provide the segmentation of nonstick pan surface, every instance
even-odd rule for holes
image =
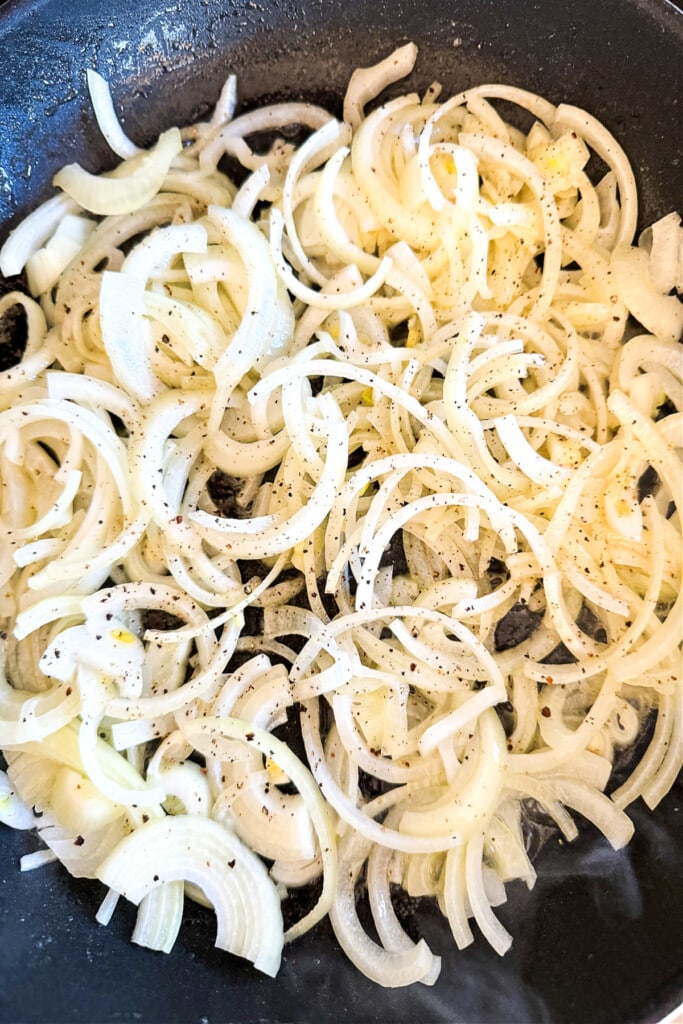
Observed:
[[[85,89],[85,68],[96,68],[109,80],[128,134],[141,145],[151,142],[162,128],[196,119],[210,109],[228,72],[238,73],[242,106],[268,99],[294,96],[325,103],[338,113],[346,80],[355,66],[370,64],[410,38],[420,46],[418,67],[408,86],[422,88],[438,78],[448,93],[485,80],[514,83],[589,109],[618,135],[635,167],[642,198],[641,224],[683,204],[680,103],[683,60],[683,17],[665,0],[575,0],[571,4],[525,0],[345,0],[185,0],[10,0],[0,6],[0,238],[49,191],[53,172],[73,159],[96,171],[112,165],[112,157],[98,134]],[[438,985],[385,992],[367,981],[346,961],[326,923],[287,950],[276,981],[257,974],[249,964],[214,950],[214,918],[191,904],[173,954],[167,957],[129,945],[135,908],[120,906],[107,930],[95,924],[94,913],[104,892],[100,884],[73,880],[56,864],[22,876],[17,859],[38,845],[33,835],[0,831],[0,1020],[7,1022],[139,1022],[143,1024],[292,1022],[368,1024],[541,1024],[653,1024],[683,999],[681,802],[683,791],[680,781],[652,816],[640,803],[632,809],[637,835],[618,855],[588,828],[568,847],[552,834],[535,859],[539,878],[533,893],[515,883],[499,916],[515,937],[512,951],[502,960],[480,941],[462,953],[454,952],[446,924],[429,904],[401,907],[409,930],[417,925],[445,962]]]

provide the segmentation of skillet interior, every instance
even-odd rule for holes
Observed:
[[[0,10],[0,236],[50,190],[49,179],[61,164],[77,158],[93,170],[108,166],[112,158],[97,133],[85,91],[84,69],[92,66],[109,78],[128,133],[139,143],[149,143],[163,126],[190,121],[208,110],[229,70],[238,72],[243,106],[267,97],[294,96],[325,102],[336,110],[351,68],[371,62],[409,38],[421,45],[418,69],[408,86],[423,87],[437,77],[449,92],[480,81],[503,80],[541,91],[552,100],[584,104],[617,133],[637,169],[644,223],[679,205],[683,191],[678,106],[683,49],[683,20],[665,0],[577,0],[569,7],[540,0],[432,0],[427,4],[328,0],[249,2],[119,0],[114,9],[108,0],[10,0]],[[587,832],[568,850],[551,840],[538,857],[539,880],[533,894],[514,885],[500,916],[516,937],[513,949],[503,961],[480,943],[461,954],[447,954],[438,986],[386,993],[369,984],[344,960],[326,924],[287,951],[276,983],[213,949],[214,925],[210,915],[192,910],[170,958],[129,946],[133,908],[120,909],[106,931],[92,921],[101,889],[69,879],[55,866],[21,877],[15,868],[19,855],[36,846],[32,837],[3,830],[0,836],[0,936],[6,981],[0,990],[0,1015],[6,1021],[347,1021],[351,1022],[456,1021],[484,1024],[542,1021],[602,1024],[654,1022],[680,1001],[683,985],[680,968],[681,850],[677,810],[682,796],[680,782],[653,817],[636,806],[637,835],[627,850],[613,855],[606,842]],[[419,920],[436,951],[445,953],[452,944],[440,916],[425,908]]]

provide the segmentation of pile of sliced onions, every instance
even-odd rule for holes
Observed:
[[[122,164],[105,176],[66,166],[54,179],[61,192],[19,225],[0,249],[1,273],[27,272],[29,291],[0,299],[0,317],[18,304],[26,315],[28,341],[22,361],[0,376],[0,614],[3,620],[0,741],[9,768],[0,777],[0,819],[16,828],[37,828],[47,848],[23,860],[25,870],[56,857],[75,875],[98,878],[110,888],[96,918],[106,925],[121,895],[139,905],[134,942],[168,952],[178,936],[185,896],[214,908],[218,945],[274,976],[284,946],[329,914],[340,944],[358,968],[382,986],[436,982],[441,957],[404,933],[392,905],[392,886],[437,899],[460,949],[474,940],[472,922],[500,955],[512,942],[494,912],[512,878],[535,884],[522,827],[527,800],[541,807],[570,841],[577,835],[572,810],[592,822],[618,850],[634,831],[624,809],[640,796],[653,809],[671,787],[683,759],[681,659],[682,345],[683,230],[676,213],[659,220],[632,245],[638,206],[633,175],[621,147],[590,114],[506,85],[481,85],[438,103],[439,87],[363,108],[414,67],[412,44],[351,78],[341,123],[312,104],[281,103],[235,117],[236,83],[231,75],[210,121],[164,132],[150,150],[139,149],[121,130],[106,82],[91,71],[88,82],[98,124]],[[284,933],[281,900],[322,878],[314,908]],[[655,726],[622,785],[609,789],[616,753],[642,743],[643,726]],[[366,934],[356,912],[356,881],[365,869],[376,938]],[[502,99],[535,119],[526,135],[503,120],[495,104]],[[298,717],[308,764],[282,738]],[[227,153],[246,170],[239,188],[220,168]],[[279,135],[292,123],[311,131],[298,149]],[[585,173],[592,152],[609,168],[596,184]],[[274,135],[269,152],[257,154],[249,139],[267,130]],[[626,328],[630,313],[647,333]]]

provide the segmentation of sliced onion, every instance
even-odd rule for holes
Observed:
[[[52,183],[60,188],[83,208],[93,213],[103,215],[118,215],[134,212],[150,201],[160,189],[173,160],[182,149],[181,135],[176,127],[161,134],[155,147],[132,158],[118,173],[116,177],[90,174],[77,164],[69,164],[55,175]]]
[[[512,938],[493,913],[485,891],[482,869],[483,835],[473,837],[469,842],[465,858],[465,873],[468,896],[473,915],[483,934],[489,943],[498,954],[502,956],[509,949],[512,942]]]
[[[79,205],[71,198],[65,195],[58,195],[45,202],[23,220],[19,226],[12,231],[0,250],[0,271],[6,278],[21,273],[29,258],[44,244],[67,214],[75,214],[79,212]]]
[[[632,314],[647,330],[665,340],[678,341],[683,333],[683,305],[677,297],[664,295],[655,287],[650,276],[648,255],[640,249],[621,246],[614,250],[610,264],[619,296]]]
[[[334,401],[325,401],[325,408],[329,416],[324,428],[327,435],[327,450],[323,472],[307,504],[290,517],[281,514],[250,520],[248,531],[243,520],[233,520],[211,515],[201,510],[191,513],[191,520],[202,534],[228,551],[236,558],[262,557],[280,554],[305,540],[324,519],[342,482],[346,461],[347,438],[342,419]]]
[[[109,889],[101,904],[95,916],[98,923],[106,927],[110,922],[115,911],[120,897],[119,894]]]
[[[152,889],[140,902],[134,930],[131,937],[131,941],[141,946],[170,954],[181,926],[184,903],[184,884],[182,880],[161,883]]]
[[[349,81],[344,100],[344,120],[356,128],[361,124],[365,105],[391,84],[409,75],[415,64],[417,57],[417,48],[414,43],[409,43],[399,48],[382,61],[368,68],[359,68],[354,71]]]
[[[606,837],[615,850],[620,849],[628,843],[634,832],[633,824],[623,811],[617,808],[611,800],[593,787],[570,778],[557,776],[553,778],[551,785],[559,800],[577,811],[593,823]]]
[[[6,825],[23,830],[35,827],[36,820],[32,810],[23,803],[12,787],[6,772],[0,770],[0,820]]]
[[[140,279],[119,273],[105,272],[102,278],[99,300],[99,312],[104,346],[112,366],[117,385],[122,386],[139,402],[146,403],[162,390],[162,385],[154,373],[151,358],[153,343],[149,322],[146,318],[143,283]]]
[[[681,262],[683,258],[683,233],[680,217],[677,213],[671,213],[657,221],[640,236],[639,245],[649,250],[650,260],[649,266],[651,279],[656,289],[662,294],[667,294],[675,288],[679,291],[683,274]]]
[[[375,845],[368,858],[367,873],[368,895],[375,925],[382,945],[390,952],[410,951],[415,949],[415,945],[402,928],[392,904],[389,883],[389,869],[392,852]],[[423,984],[431,985],[437,982],[441,967],[441,957],[433,956],[431,969],[419,979]]]
[[[317,834],[323,865],[323,888],[316,906],[287,931],[285,939],[292,941],[307,931],[328,912],[334,898],[337,882],[336,842],[332,817],[309,771],[283,742],[268,733],[235,718],[228,717],[199,719],[179,723],[184,736],[194,747],[207,756],[221,757],[221,741],[227,739],[239,739],[253,746],[263,754],[274,761],[290,778],[304,799]]]
[[[56,861],[58,859],[55,853],[50,849],[42,849],[29,854],[23,855],[20,859],[20,872],[30,871]]]
[[[251,960],[258,969],[271,976],[275,975],[279,967],[283,940],[282,920],[279,898],[262,862],[225,828],[210,819],[180,817],[148,822],[126,837],[98,868],[101,881],[137,905],[159,885],[187,881],[199,886],[211,904],[217,917],[217,947]]]
[[[334,901],[329,913],[336,938],[351,961],[369,978],[384,987],[392,988],[405,986],[434,975],[435,959],[424,940],[408,948],[390,951],[373,942],[364,931],[358,918],[355,905],[355,884],[366,856],[358,856],[349,862],[342,857],[339,883]],[[367,844],[363,852],[367,856]]]
[[[108,83],[100,74],[91,69],[87,69],[86,74],[89,93],[99,128],[111,149],[124,160],[137,156],[141,151],[124,133],[116,115]]]

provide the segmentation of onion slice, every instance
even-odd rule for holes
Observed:
[[[99,215],[120,215],[134,212],[150,201],[160,189],[174,159],[182,149],[181,135],[177,128],[172,128],[162,134],[153,148],[134,157],[118,170],[115,176],[92,175],[77,164],[69,164],[54,176],[53,184],[61,189],[84,209]]]
[[[273,977],[279,968],[283,941],[282,919],[278,894],[261,860],[244,846],[229,830],[209,818],[190,818],[183,816],[148,822],[126,837],[98,868],[98,876],[102,882],[137,905],[159,885],[187,881],[199,886],[213,907],[217,920],[217,947],[252,961],[257,969]]]

